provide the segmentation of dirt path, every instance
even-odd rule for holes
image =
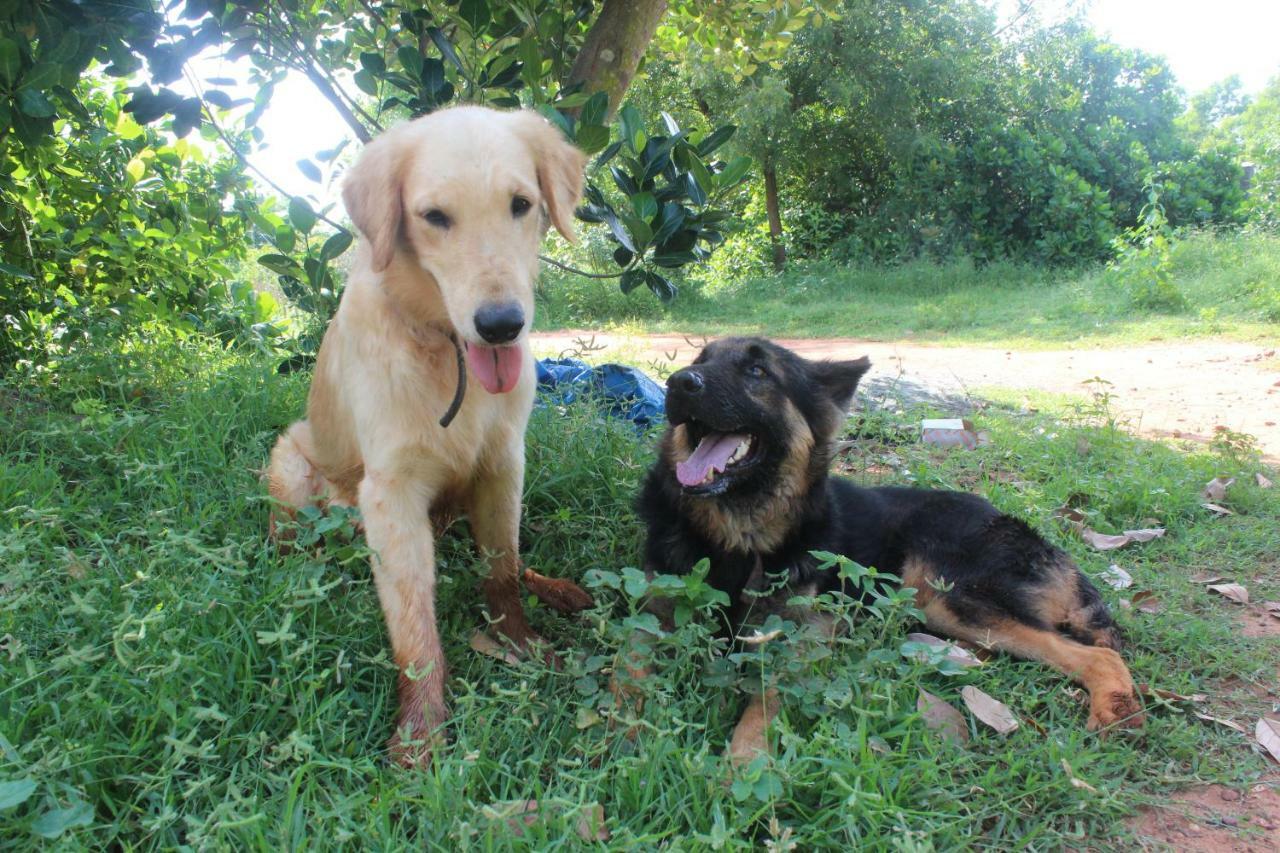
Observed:
[[[983,388],[1030,390],[1085,396],[1088,392],[1087,380],[1099,377],[1112,383],[1113,408],[1130,418],[1141,434],[1208,440],[1219,426],[1255,436],[1269,462],[1280,463],[1280,358],[1275,347],[1229,342],[1201,341],[1116,348],[1020,352],[986,348],[933,346],[861,341],[854,339],[779,339],[781,343],[810,358],[846,358],[868,355],[873,363],[872,373],[907,380],[946,395],[965,395]],[[580,348],[580,341],[593,339],[598,349],[585,355],[591,361],[625,358],[637,363],[664,362],[680,366],[691,361],[702,339],[689,340],[679,335],[632,336],[581,331],[533,334],[534,351],[540,356],[553,356]]]

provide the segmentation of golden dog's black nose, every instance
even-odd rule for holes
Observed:
[[[516,338],[524,327],[525,321],[523,310],[518,303],[508,303],[504,304],[490,304],[479,307],[474,316],[474,324],[477,332],[487,343],[496,345],[508,343]]]
[[[681,392],[685,394],[696,394],[704,388],[704,381],[702,375],[698,371],[686,368],[671,375],[667,380],[667,386],[670,391]]]

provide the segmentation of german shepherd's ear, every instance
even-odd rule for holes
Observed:
[[[539,189],[544,198],[550,222],[571,243],[576,243],[574,224],[574,210],[582,196],[586,155],[566,140],[559,130],[538,113],[531,110],[519,110],[514,114],[518,133],[529,147],[535,159]]]
[[[812,378],[826,393],[831,401],[842,411],[847,411],[851,403],[859,381],[872,365],[866,356],[854,360],[833,362],[829,361],[813,363]]]
[[[374,272],[384,271],[393,260],[399,236],[403,206],[401,185],[407,138],[398,128],[381,135],[367,144],[344,178],[342,193],[344,204],[353,223],[370,245]]]

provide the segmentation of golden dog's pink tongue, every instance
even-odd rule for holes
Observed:
[[[519,345],[497,346],[484,346],[468,342],[466,347],[467,359],[471,369],[486,391],[492,394],[506,393],[515,388],[519,381],[523,363],[523,353]]]
[[[685,461],[677,464],[676,471],[678,481],[685,486],[695,486],[702,483],[709,470],[713,469],[717,472],[723,471],[728,463],[728,459],[741,443],[749,440],[749,436],[713,432],[703,438],[691,456]]]

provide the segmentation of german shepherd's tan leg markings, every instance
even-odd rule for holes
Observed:
[[[1011,620],[1002,620],[984,625],[961,620],[949,610],[944,599],[935,597],[923,607],[927,626],[933,630],[1022,658],[1047,663],[1082,684],[1090,694],[1090,714],[1086,725],[1091,731],[1117,725],[1135,728],[1143,724],[1142,709],[1136,698],[1130,673],[1119,654],[1111,648],[1085,645],[1050,630],[1041,629]]]
[[[751,694],[748,704],[734,729],[728,752],[731,764],[737,769],[753,760],[759,754],[768,754],[768,728],[779,712],[779,698],[776,690],[769,689],[761,693]]]

